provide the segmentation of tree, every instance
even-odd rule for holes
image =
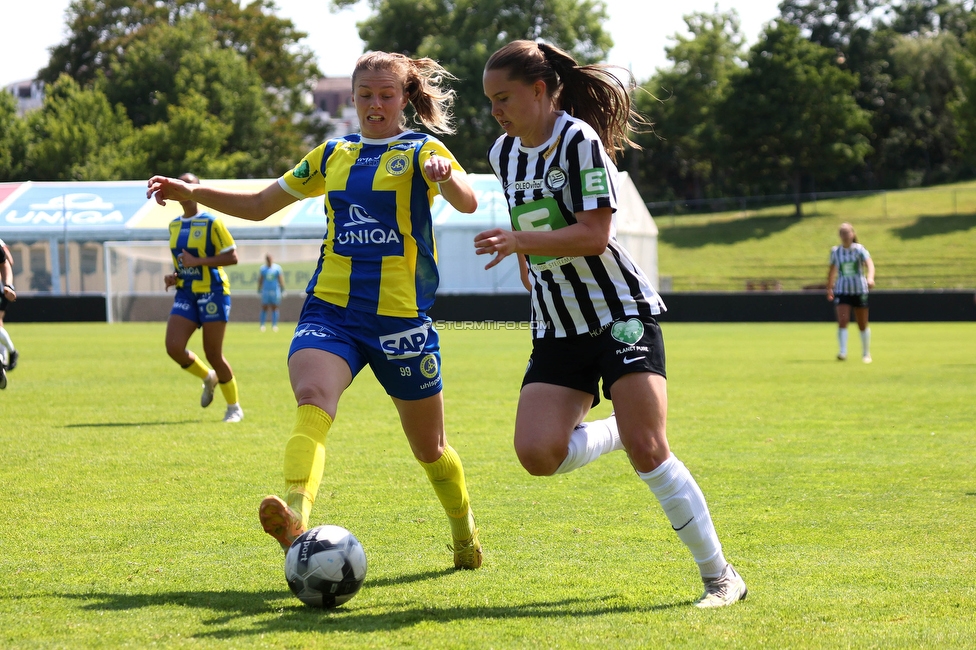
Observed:
[[[454,85],[457,95],[455,111],[457,135],[444,137],[444,141],[465,167],[472,171],[487,171],[486,151],[501,131],[490,112],[490,106],[483,93],[482,80],[484,65],[491,53],[509,41],[517,39],[543,39],[570,52],[583,64],[603,61],[613,44],[601,25],[606,19],[606,10],[602,0],[456,0],[422,0],[418,3],[404,0],[367,0],[375,13],[358,26],[367,49],[401,52],[409,56],[426,56],[437,60],[459,79]],[[334,6],[353,6],[359,0],[333,0]],[[415,34],[425,34],[418,43]]]
[[[769,27],[756,45],[750,50],[747,68],[733,78],[729,95],[718,112],[718,124],[723,134],[724,155],[740,183],[747,189],[773,190],[791,186],[795,196],[797,216],[802,214],[800,195],[803,178],[828,179],[861,164],[870,149],[868,142],[869,116],[852,97],[858,82],[854,76],[838,67],[834,51],[803,39],[798,27],[779,21]]]
[[[147,31],[161,25],[177,26],[184,19],[196,14],[206,17],[217,34],[215,42],[240,54],[259,75],[267,86],[277,89],[285,99],[286,110],[300,110],[303,92],[310,90],[319,74],[312,51],[298,42],[307,35],[297,30],[290,20],[279,18],[273,14],[275,7],[273,0],[254,0],[242,8],[239,0],[73,0],[66,11],[68,36],[65,42],[52,48],[48,66],[40,71],[39,78],[51,84],[64,72],[84,86],[93,82],[99,71],[107,71],[113,56],[145,37]]]
[[[112,106],[103,92],[95,89],[84,89],[67,75],[63,75],[54,84],[47,87],[44,102],[40,109],[29,114],[27,120],[32,136],[26,157],[26,168],[30,178],[37,180],[96,180],[119,177],[119,170],[126,165],[123,142],[132,135],[133,128],[121,105]]]
[[[950,104],[950,108],[955,118],[957,127],[957,136],[961,151],[961,155],[968,165],[970,170],[976,169],[976,34],[969,34],[964,41],[965,46],[955,61],[956,73],[959,80],[959,94]]]
[[[268,97],[260,77],[236,51],[215,45],[217,36],[204,17],[198,14],[184,19],[176,26],[164,24],[146,30],[144,38],[112,57],[108,73],[97,78],[110,102],[124,105],[131,120],[137,128],[166,122],[181,112],[172,109],[189,107],[202,112],[201,116],[226,127],[219,130],[225,135],[218,141],[210,140],[212,156],[228,158],[220,164],[233,176],[254,176],[269,175],[281,169],[281,162],[269,156],[272,140],[291,141],[290,162],[304,154],[300,135],[293,131],[274,132]],[[159,137],[180,131],[162,128],[153,130]],[[175,143],[174,151],[180,151],[190,143]]]
[[[20,180],[23,176],[25,159],[30,140],[30,134],[26,122],[17,115],[17,101],[11,93],[0,90],[0,181]]]
[[[876,116],[875,123],[879,132],[874,163],[887,174],[888,184],[899,186],[918,186],[955,180],[959,173],[958,136],[952,106],[959,96],[959,88],[956,76],[956,64],[962,51],[955,36],[949,33],[929,34],[915,36],[900,35],[895,37],[888,53],[893,101],[883,106]]]
[[[742,37],[737,14],[733,11],[726,13],[694,13],[684,17],[690,36],[674,35],[675,43],[666,49],[667,57],[673,62],[670,68],[658,71],[643,87],[646,91],[636,95],[635,102],[638,110],[654,123],[654,132],[635,136],[645,150],[630,155],[643,161],[636,181],[643,191],[659,196],[678,196],[697,198],[720,193],[719,167],[716,160],[719,139],[716,127],[716,111],[726,96],[731,78],[739,68],[742,54]]]

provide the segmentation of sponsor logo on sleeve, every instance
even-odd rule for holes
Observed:
[[[303,160],[293,171],[293,176],[297,178],[308,178],[310,175],[310,166],[307,160]]]
[[[609,194],[609,185],[607,171],[603,168],[596,168],[594,169],[588,169],[580,171],[582,190],[583,196],[592,196],[605,195]]]

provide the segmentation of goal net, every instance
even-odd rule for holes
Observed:
[[[165,291],[164,276],[173,272],[172,255],[167,243],[159,241],[111,241],[104,244],[104,261],[108,322],[136,320],[146,320],[146,312],[164,310],[168,314],[173,294]],[[315,270],[322,246],[322,239],[289,239],[245,240],[237,239],[238,264],[224,268],[230,283],[232,294],[256,293],[258,285],[258,272],[268,254],[282,267],[286,289],[291,293],[302,293]]]

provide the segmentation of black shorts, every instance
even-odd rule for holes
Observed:
[[[834,304],[837,305],[844,304],[859,308],[868,308],[868,296],[867,292],[862,294],[847,294],[835,295],[834,300]]]
[[[0,312],[4,311],[8,308],[9,302],[4,293],[0,290]]]
[[[603,380],[603,396],[612,400],[610,390],[617,379],[629,373],[648,372],[666,377],[664,342],[659,325],[653,318],[630,317],[610,323],[597,333],[550,339],[538,338],[533,340],[533,349],[521,386],[533,383],[546,383],[588,392],[594,396],[593,407],[600,402],[599,380]]]

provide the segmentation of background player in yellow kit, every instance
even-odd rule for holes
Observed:
[[[223,222],[208,214],[199,212],[197,201],[182,200],[183,215],[170,223],[170,246],[176,271],[164,278],[166,289],[175,285],[176,294],[166,329],[166,348],[169,356],[184,369],[203,380],[201,406],[206,407],[212,402],[215,387],[219,385],[228,405],[223,422],[239,422],[244,414],[239,404],[236,378],[221,349],[231,308],[229,282],[222,267],[237,264],[236,245]],[[196,328],[202,328],[205,356],[213,368],[209,368],[193,353],[185,348]],[[200,179],[189,173],[180,177],[184,183],[198,185]]]
[[[262,527],[285,548],[306,528],[324,469],[326,435],[336,415],[338,400],[358,372],[368,364],[394,402],[413,453],[425,471],[448,516],[452,534],[455,568],[473,569],[481,566],[482,556],[460,459],[445,437],[438,337],[426,312],[433,303],[438,277],[430,207],[438,192],[459,211],[471,213],[478,203],[460,165],[437,138],[407,129],[404,110],[411,103],[420,121],[434,132],[451,132],[450,111],[454,93],[439,84],[451,75],[431,59],[414,60],[399,54],[371,52],[358,59],[352,78],[352,88],[362,133],[329,140],[305,156],[294,169],[260,192],[221,191],[161,177],[150,178],[148,194],[158,199],[196,200],[228,214],[259,221],[299,199],[323,195],[328,223],[320,260],[307,289],[307,297],[289,351],[289,374],[298,405],[297,419],[285,449],[284,470],[287,492],[284,500],[272,495],[262,501],[259,511]]]

